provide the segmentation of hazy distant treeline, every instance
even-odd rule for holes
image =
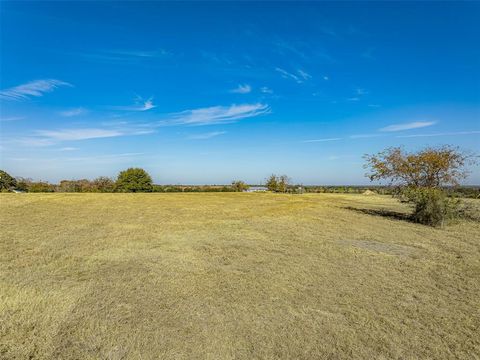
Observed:
[[[54,184],[43,181],[34,181],[27,179],[17,179],[17,185],[16,190],[27,192],[46,192],[75,193],[109,193],[118,192],[115,188],[115,181],[104,177],[91,180],[86,179],[74,180],[62,180],[58,184]],[[395,188],[390,186],[330,186],[310,185],[306,186],[300,185],[289,185],[286,192],[289,193],[298,193],[300,187],[306,193],[331,193],[362,194],[368,190],[383,195],[391,195],[395,192]],[[230,185],[161,185],[153,184],[150,192],[162,193],[195,192],[234,192],[238,191],[234,186]],[[480,198],[480,186],[463,186],[454,188],[446,188],[448,193],[459,197],[470,198]],[[251,186],[263,185],[261,184],[256,184]]]
[[[235,180],[229,185],[161,185],[153,184],[152,178],[143,168],[130,168],[119,172],[115,180],[109,177],[102,176],[95,179],[63,180],[56,184],[43,181],[35,181],[24,178],[14,177],[0,169],[0,191],[40,192],[47,193],[51,192],[72,193],[103,193],[126,192],[158,192],[162,193],[177,192],[240,192],[248,190],[251,186],[240,180]],[[293,193],[297,194],[308,193],[339,193],[356,194],[370,192],[385,195],[395,195],[399,188],[398,186],[322,186],[293,184],[290,178],[286,175],[277,176],[273,174],[266,178],[264,186],[266,190],[279,193]],[[443,186],[439,185],[448,196],[475,198],[480,198],[480,186]]]

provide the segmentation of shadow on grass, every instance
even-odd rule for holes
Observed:
[[[412,222],[414,222],[411,216],[411,215],[404,213],[388,210],[382,209],[370,209],[360,208],[350,207],[346,207],[346,209],[350,210],[369,215],[385,217],[387,218],[405,221]]]

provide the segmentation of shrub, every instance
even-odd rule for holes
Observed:
[[[123,192],[151,192],[153,189],[152,180],[149,174],[144,170],[140,168],[130,168],[120,172],[117,179],[116,184],[116,191]]]
[[[266,187],[267,187],[269,191],[286,193],[290,184],[290,179],[287,175],[277,176],[273,173],[266,181]]]
[[[460,217],[460,203],[458,199],[448,197],[447,193],[441,189],[429,188],[408,188],[403,190],[401,196],[407,201],[414,205],[414,210],[412,216],[413,220],[419,223],[432,226],[442,226],[447,223]]]
[[[38,181],[40,182],[29,182],[28,185],[28,192],[54,192],[55,190],[55,186],[46,182]]]
[[[0,191],[7,191],[11,190],[16,187],[17,183],[15,178],[14,178],[6,172],[2,170],[0,170]]]
[[[101,176],[93,180],[93,186],[96,191],[104,193],[110,193],[114,191],[115,187],[115,183],[112,179],[108,177]]]
[[[57,187],[56,191],[61,192],[78,192],[82,193],[91,192],[97,191],[93,183],[87,179],[81,179],[79,180],[61,180],[58,186]]]
[[[242,192],[248,189],[249,187],[245,182],[241,181],[233,181],[232,184],[232,189],[236,192]]]
[[[278,183],[278,179],[276,175],[274,174],[272,174],[266,181],[266,187],[267,187],[269,191],[275,192],[277,191]]]

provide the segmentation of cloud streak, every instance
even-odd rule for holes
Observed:
[[[54,79],[45,79],[41,80],[37,80],[33,81],[20,85],[0,91],[0,99],[17,101],[26,100],[32,97],[40,97],[47,93],[51,92],[59,87],[66,86],[70,87],[74,86],[66,82]]]
[[[26,146],[48,146],[67,141],[76,141],[103,138],[107,138],[123,136],[128,136],[148,134],[153,132],[153,129],[130,128],[117,129],[97,128],[75,128],[73,129],[43,130],[36,130],[33,136],[22,138],[16,141],[19,143]]]
[[[399,138],[408,138],[425,137],[429,137],[450,136],[454,136],[469,135],[480,134],[480,131],[471,131],[451,132],[439,133],[423,134],[403,135],[396,136]]]
[[[160,121],[145,123],[132,123],[124,122],[111,124],[107,124],[103,127],[83,128],[73,128],[46,130],[37,130],[30,136],[12,140],[25,146],[48,146],[63,142],[115,137],[141,135],[154,133],[156,129],[165,126],[196,126],[222,124],[233,123],[243,119],[249,118],[269,113],[270,109],[267,105],[259,103],[255,104],[249,104],[225,106],[217,106],[184,111],[166,115],[165,119]],[[189,136],[190,139],[207,139],[224,134],[224,130],[194,135]]]
[[[272,94],[273,92],[273,90],[265,86],[260,88],[260,92],[264,94]]]
[[[392,132],[408,130],[427,127],[428,127],[433,125],[437,123],[434,121],[418,121],[420,122],[415,122],[396,124],[390,125],[386,127],[379,129],[379,131],[386,132]]]
[[[189,139],[194,140],[204,140],[208,139],[222,135],[226,133],[225,131],[215,131],[217,132],[213,132],[198,134],[191,135],[187,138]]]
[[[342,138],[325,138],[321,139],[317,139],[307,140],[301,141],[304,143],[311,143],[322,142],[326,142],[342,140]]]
[[[257,103],[255,104],[248,104],[225,106],[217,106],[184,111],[170,115],[168,119],[161,122],[160,125],[184,125],[197,126],[219,124],[232,123],[242,119],[254,117],[271,112],[268,105]]]
[[[303,83],[303,82],[312,78],[311,75],[304,71],[300,69],[295,73],[292,73],[285,70],[281,68],[278,67],[274,70],[281,74],[282,77],[284,78],[293,80],[298,83]]]
[[[252,90],[251,86],[247,84],[240,84],[237,86],[238,87],[229,91],[232,93],[243,94],[250,93]]]
[[[151,97],[147,99],[146,100],[139,96],[137,96],[135,100],[135,104],[130,106],[117,106],[112,108],[116,110],[131,111],[147,111],[157,107],[153,102],[153,97]]]
[[[59,113],[61,116],[68,117],[72,117],[77,116],[83,114],[84,114],[88,111],[86,109],[79,107],[80,108],[75,108],[62,111]]]
[[[0,118],[0,121],[3,122],[16,121],[24,119],[24,117],[14,116],[16,117],[4,117]]]

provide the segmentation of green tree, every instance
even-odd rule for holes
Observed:
[[[14,178],[6,172],[2,170],[0,170],[0,191],[7,191],[11,190],[15,188],[17,184],[16,179]]]
[[[277,192],[287,193],[288,187],[291,181],[290,179],[287,175],[283,175],[279,177],[277,183]]]
[[[232,184],[232,188],[233,188],[235,192],[242,192],[248,189],[249,187],[245,182],[241,181],[233,181]]]
[[[266,187],[267,187],[269,191],[276,192],[278,187],[278,179],[276,175],[274,174],[273,174],[269,176],[266,181]]]
[[[16,184],[16,189],[20,191],[27,192],[28,190],[29,182],[30,184],[31,180],[20,177],[18,177],[16,178],[17,186]]]
[[[153,188],[152,180],[149,174],[144,170],[140,168],[130,168],[120,172],[117,178],[116,183],[116,191],[121,192],[151,192]]]

